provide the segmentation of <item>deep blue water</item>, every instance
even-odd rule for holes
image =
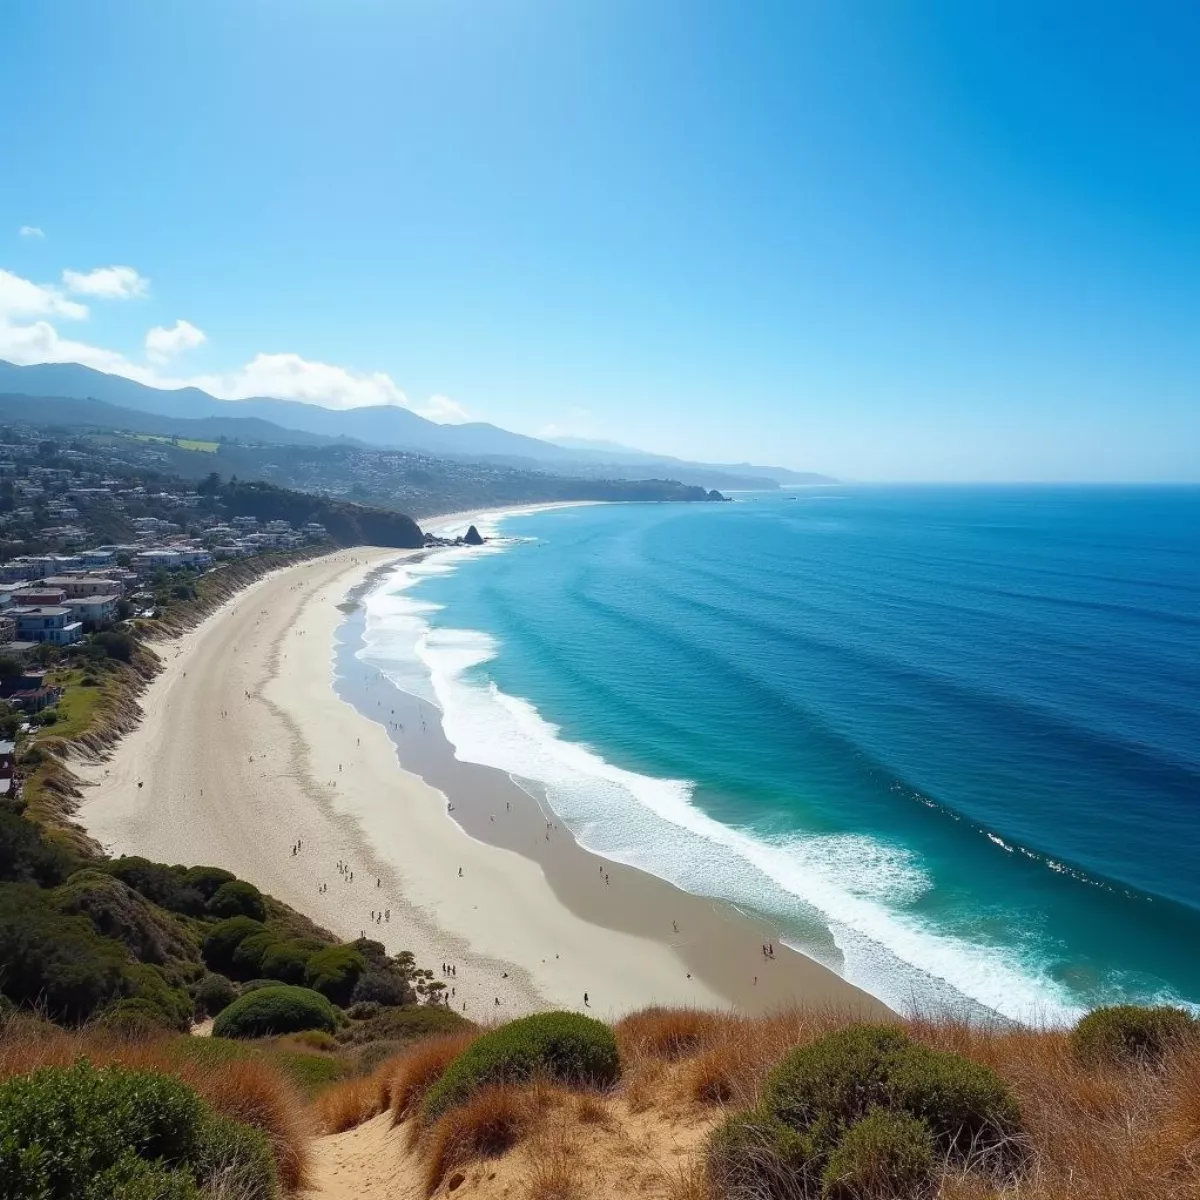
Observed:
[[[506,518],[499,529],[514,542],[400,577],[370,606],[368,653],[406,687],[423,671],[460,754],[536,781],[586,845],[704,892],[773,914],[786,938],[902,1007],[967,999],[1007,1014],[1058,1019],[1083,1006],[1119,997],[1200,1000],[1200,489],[840,487],[742,498],[728,505],[595,506]]]

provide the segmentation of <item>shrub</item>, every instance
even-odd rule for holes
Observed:
[[[127,856],[99,864],[97,869],[114,876],[156,904],[171,911],[191,915],[198,915],[204,911],[203,899],[198,891],[184,883],[184,871],[154,862],[139,856]]]
[[[609,1027],[591,1018],[568,1012],[550,1012],[517,1019],[479,1038],[451,1065],[426,1095],[423,1110],[426,1119],[435,1119],[487,1085],[524,1082],[537,1076],[545,1076],[567,1085],[606,1086],[616,1081],[620,1068],[616,1041]]]
[[[132,659],[136,643],[131,635],[117,631],[104,631],[93,634],[89,641],[90,645],[102,648],[108,656],[122,662],[129,663]]]
[[[197,891],[206,903],[224,883],[235,881],[236,877],[230,872],[219,868],[206,866],[193,866],[184,872],[182,879],[183,885]]]
[[[89,868],[74,873],[54,894],[54,904],[64,913],[85,915],[99,933],[122,942],[137,959],[162,965],[172,959],[195,958],[195,949],[182,932],[179,922],[121,880],[103,871]]]
[[[379,1015],[380,1007],[377,1003],[369,1001],[359,1001],[351,1005],[346,1014],[351,1020],[360,1021],[366,1021]]]
[[[733,1115],[714,1130],[709,1139],[705,1165],[712,1192],[726,1200],[792,1200],[810,1194],[818,1186],[821,1158],[810,1137],[795,1130],[771,1114],[760,1109]]]
[[[856,1025],[831,1034],[788,1055],[768,1079],[764,1101],[766,1109],[793,1128],[817,1132],[832,1146],[848,1128],[877,1107],[899,1110],[925,1121],[940,1149],[957,1154],[1009,1144],[1020,1128],[1020,1112],[1006,1085],[992,1070],[962,1057],[913,1043],[899,1027]]]
[[[229,918],[243,916],[262,922],[266,916],[266,908],[261,892],[251,884],[241,880],[233,879],[222,883],[207,901],[206,908],[211,915],[221,918]]]
[[[262,957],[259,969],[263,976],[292,984],[303,984],[306,980],[308,963],[314,952],[314,943],[293,940],[272,943]]]
[[[336,1013],[326,998],[310,989],[285,985],[259,989],[241,997],[218,1015],[212,1032],[217,1037],[254,1038],[311,1029],[322,1029],[331,1033],[336,1027]]]
[[[958,1055],[913,1044],[908,1047],[892,1071],[889,1087],[891,1105],[925,1122],[939,1149],[960,1158],[1003,1147],[1010,1156],[1017,1154],[1017,1144],[1011,1140],[1021,1128],[1020,1111],[1006,1084],[990,1068]]]
[[[0,1195],[46,1200],[103,1200],[114,1195],[139,1200],[196,1200],[198,1188],[236,1170],[248,1200],[267,1200],[276,1195],[274,1168],[264,1139],[253,1131],[216,1116],[194,1091],[173,1077],[112,1067],[99,1069],[82,1060],[70,1067],[49,1067],[0,1083]]]
[[[1072,1049],[1080,1060],[1089,1065],[1123,1065],[1136,1062],[1159,1063],[1171,1048],[1197,1033],[1198,1023],[1190,1014],[1180,1008],[1168,1007],[1109,1006],[1096,1009],[1080,1019],[1070,1034]]]
[[[265,928],[260,932],[252,933],[240,941],[232,956],[232,964],[235,974],[241,977],[268,977],[263,967],[264,960],[279,944],[275,933]]]
[[[360,977],[366,968],[366,960],[362,953],[350,946],[343,945],[328,947],[313,954],[308,961],[306,979],[309,986],[325,995],[332,1002],[340,1005],[347,1004]]]
[[[232,983],[226,976],[216,973],[207,973],[196,986],[194,996],[197,1013],[203,1016],[214,1017],[235,1001],[237,995]]]
[[[930,1193],[934,1176],[934,1154],[932,1138],[923,1122],[904,1113],[875,1109],[850,1128],[829,1158],[822,1179],[822,1196],[827,1200],[915,1200]]]
[[[189,1028],[193,1009],[192,1000],[184,988],[170,984],[156,967],[144,964],[134,964],[126,968],[126,988],[132,998],[140,999],[154,1006],[162,1015],[163,1020],[172,1028],[182,1032]]]
[[[367,1003],[372,1002],[382,1006],[400,1006],[413,1004],[416,999],[416,993],[404,975],[395,970],[374,970],[368,964],[368,968],[359,978],[350,997],[352,1003]]]
[[[72,856],[64,849],[46,841],[37,826],[22,816],[8,803],[0,802],[0,881],[37,883],[45,887],[53,887],[67,877],[76,865]]]
[[[98,935],[87,917],[62,914],[50,905],[46,894],[30,884],[0,884],[0,988],[16,1005],[44,1007],[48,1015],[59,1021],[75,1022],[85,1020],[107,1003],[125,994],[127,953],[121,944]]]
[[[266,927],[260,922],[247,917],[234,917],[220,922],[213,928],[204,941],[202,953],[206,964],[214,971],[228,972],[233,966],[233,956],[241,941],[252,934],[264,932]]]
[[[763,1106],[787,1125],[803,1130],[824,1117],[847,1127],[865,1116],[871,1108],[888,1104],[886,1081],[898,1057],[912,1045],[907,1036],[899,1027],[856,1025],[836,1032],[791,1052],[775,1069],[767,1081]]]

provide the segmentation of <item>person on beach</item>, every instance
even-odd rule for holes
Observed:
[[[590,1007],[589,996],[586,991],[583,996],[583,1002],[585,1007]]]

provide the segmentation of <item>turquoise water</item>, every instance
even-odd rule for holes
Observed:
[[[944,488],[831,488],[742,498],[730,505],[582,507],[506,518],[498,529],[509,541],[402,571],[368,602],[366,656],[408,689],[437,700],[459,757],[506,769],[545,795],[588,847],[773,917],[783,937],[898,1007],[978,1005],[1010,1016],[1059,1020],[1100,1000],[1173,998],[1200,1004],[1200,489]]]

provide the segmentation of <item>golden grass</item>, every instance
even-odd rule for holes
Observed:
[[[384,1064],[379,1069],[386,1082],[388,1101],[394,1124],[399,1123],[416,1112],[425,1095],[438,1080],[452,1061],[460,1055],[479,1035],[478,1031],[465,1031],[431,1038],[418,1043]]]
[[[304,1104],[294,1086],[279,1072],[264,1062],[248,1059],[233,1061],[210,1071],[192,1070],[187,1080],[218,1112],[262,1131],[269,1140],[282,1184],[289,1191],[298,1190],[309,1183],[309,1142],[311,1127]]]
[[[452,1170],[480,1158],[498,1157],[514,1147],[536,1118],[539,1108],[529,1088],[500,1085],[478,1091],[466,1103],[449,1111],[427,1132],[424,1149],[425,1169],[424,1187],[430,1196]]]
[[[429,1126],[418,1117],[425,1093],[479,1032],[439,1036],[409,1047],[365,1077],[333,1085],[313,1104],[308,1118],[319,1131],[341,1132],[385,1111],[414,1155],[415,1186],[444,1191],[455,1174],[471,1172],[470,1193],[513,1200],[597,1200],[606,1195],[629,1195],[651,1200],[713,1200],[704,1173],[704,1139],[726,1111],[754,1106],[771,1069],[791,1049],[853,1022],[852,1015],[829,1010],[789,1011],[761,1018],[653,1010],[626,1019],[616,1027],[623,1058],[623,1081],[611,1095],[568,1091],[542,1083],[488,1089]],[[1003,1028],[926,1018],[902,1023],[914,1039],[986,1064],[1006,1080],[1022,1110],[1025,1167],[1019,1177],[1005,1180],[959,1169],[940,1180],[938,1200],[1198,1200],[1200,1196],[1200,1046],[1176,1048],[1160,1065],[1092,1067],[1079,1063],[1062,1031]],[[0,1078],[52,1063],[66,1065],[82,1054],[97,1062],[160,1070],[181,1076],[224,1112],[254,1124],[269,1134],[285,1181],[294,1188],[305,1180],[305,1117],[293,1090],[267,1063],[241,1061],[211,1065],[181,1057],[169,1041],[125,1042],[103,1033],[69,1032],[30,1020],[14,1020],[0,1032]],[[508,1155],[512,1156],[472,1171],[471,1163]]]

